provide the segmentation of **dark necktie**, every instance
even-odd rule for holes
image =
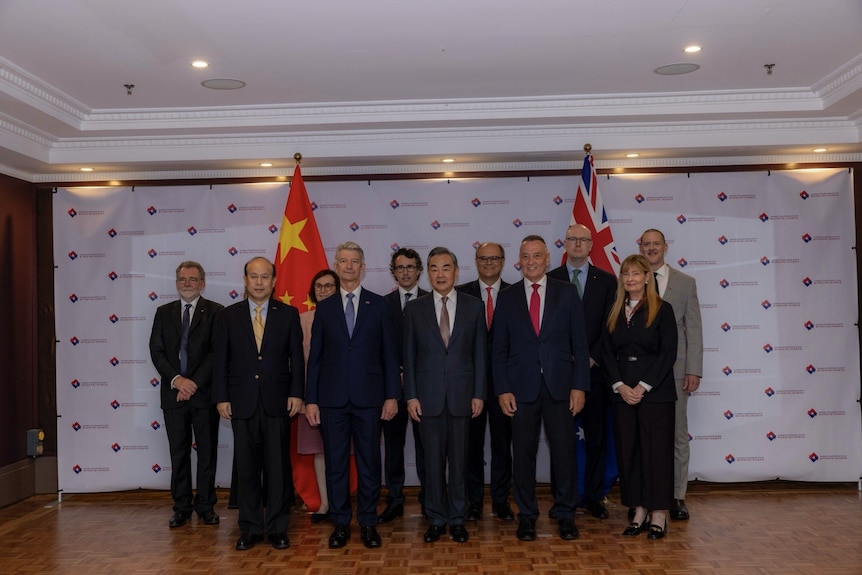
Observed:
[[[404,298],[402,304],[402,311],[403,311],[413,294],[409,292],[408,292],[404,294]]]
[[[190,322],[190,312],[191,304],[189,303],[185,303],[182,319],[182,332],[180,344],[180,371],[182,376],[187,376],[188,360],[188,342]]]
[[[444,296],[441,299],[442,305],[439,326],[442,339],[446,348],[448,345],[450,334],[450,320],[447,305],[448,297]]]
[[[583,295],[583,289],[579,280],[579,276],[582,270],[579,269],[574,269],[572,277],[572,284],[576,287],[580,297],[584,296]]]
[[[346,296],[348,301],[345,310],[345,315],[348,332],[351,337],[354,329],[355,323],[355,309],[353,301],[354,295],[353,293],[348,293]]]
[[[540,308],[541,304],[538,290],[540,285],[536,283],[532,284],[533,291],[530,298],[529,307],[529,314],[535,333],[538,335],[540,331]]]
[[[486,317],[487,329],[490,331],[492,323],[494,311],[494,307],[492,293],[492,287],[488,286],[486,287],[487,293],[486,313]]]

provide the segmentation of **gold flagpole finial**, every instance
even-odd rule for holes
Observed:
[[[592,147],[591,144],[587,143],[586,143],[583,148],[586,154],[590,154],[591,152]]]
[[[293,157],[297,164],[300,164],[302,159],[302,157],[301,153],[297,152],[298,153],[295,153]]]

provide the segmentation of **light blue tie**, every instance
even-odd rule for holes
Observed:
[[[347,299],[348,299],[345,311],[345,315],[348,332],[351,337],[354,329],[355,323],[355,309],[353,301],[354,295],[353,293],[346,294]]]

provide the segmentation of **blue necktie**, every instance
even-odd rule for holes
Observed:
[[[345,311],[345,315],[348,332],[351,337],[354,329],[355,323],[355,309],[353,301],[354,295],[353,293],[348,293],[346,296],[348,300]]]
[[[191,304],[189,303],[185,303],[182,319],[182,332],[180,344],[180,369],[181,375],[185,377],[187,375],[188,359],[188,341],[190,322],[190,312]]]

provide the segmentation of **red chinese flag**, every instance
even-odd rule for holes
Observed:
[[[275,298],[295,307],[302,313],[314,308],[308,293],[312,278],[318,271],[329,267],[319,232],[301,173],[300,167],[297,163],[284,212],[275,259],[276,275]],[[321,499],[317,484],[313,455],[302,455],[297,453],[297,418],[291,424],[290,454],[295,491],[310,511],[315,511],[320,507]],[[351,485],[355,485],[355,465],[351,465]],[[306,417],[302,413],[296,417]]]

